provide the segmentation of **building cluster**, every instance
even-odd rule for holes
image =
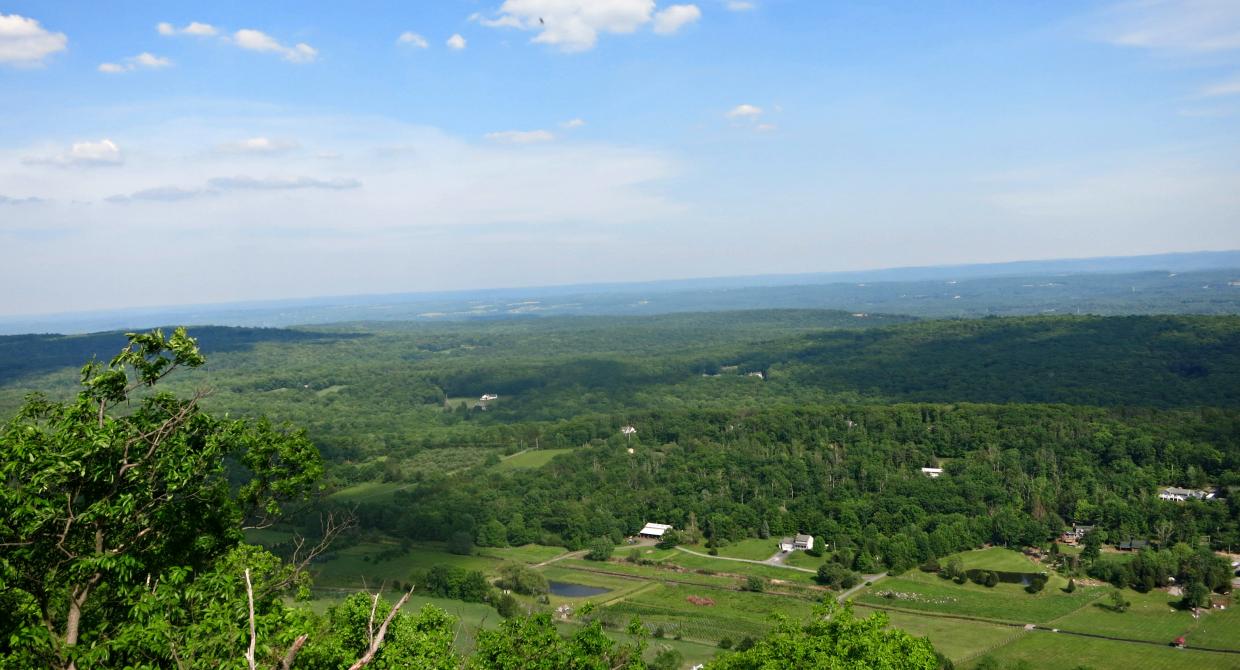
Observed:
[[[1179,502],[1184,502],[1191,499],[1200,500],[1210,500],[1215,498],[1215,492],[1198,489],[1191,489],[1176,487],[1165,487],[1159,491],[1158,496],[1161,500]]]

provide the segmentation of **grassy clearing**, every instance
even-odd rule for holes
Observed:
[[[1038,631],[1021,635],[1012,642],[988,653],[1006,667],[1023,660],[1032,668],[1074,668],[1080,666],[1099,668],[1136,668],[1156,670],[1234,670],[1240,666],[1240,656],[1135,643],[1119,642]]]
[[[777,540],[773,539],[747,539],[718,548],[718,555],[722,556],[752,560],[764,560],[769,558],[778,551]],[[709,549],[703,544],[685,547],[701,553],[708,553]]]
[[[1097,603],[1055,621],[1055,627],[1066,630],[1142,640],[1159,643],[1167,643],[1183,634],[1191,645],[1216,648],[1240,650],[1240,613],[1233,609],[1204,611],[1199,619],[1194,619],[1190,612],[1177,609],[1175,605],[1179,598],[1162,591],[1153,591],[1144,594],[1125,589],[1124,593],[1131,605],[1125,613],[1114,612]]]
[[[562,554],[566,551],[563,547],[555,547],[533,544],[518,547],[496,547],[478,548],[476,553],[480,556],[491,557],[506,561],[530,564],[540,563]]]
[[[534,469],[542,467],[552,460],[556,456],[574,451],[570,447],[561,449],[544,449],[524,451],[504,458],[493,469],[499,471],[505,471],[521,469]]]
[[[1098,588],[1080,587],[1070,595],[1049,586],[1039,594],[1028,594],[1017,584],[1000,584],[992,588],[977,585],[970,582],[962,585],[917,571],[912,571],[899,577],[887,578],[860,592],[855,599],[859,603],[939,613],[978,617],[1020,623],[1045,623],[1080,609],[1103,594],[1104,590]],[[889,598],[879,594],[894,592],[897,597]]]
[[[804,584],[813,582],[814,578],[813,574],[781,567],[734,561],[722,560],[717,558],[699,556],[678,551],[677,554],[664,560],[689,569],[706,569],[722,573],[728,573],[748,576],[752,575],[765,578]]]
[[[363,501],[378,502],[389,499],[394,491],[403,485],[396,482],[363,482],[336,491],[330,496],[333,500],[348,502],[359,502]]]
[[[828,561],[828,557],[817,557],[811,556],[803,551],[793,551],[786,556],[783,562],[787,565],[815,570]]]
[[[1022,553],[1001,547],[987,548],[963,552],[949,557],[942,562],[954,557],[959,557],[965,569],[980,569],[1013,572],[1042,572],[1048,570],[1035,563]]]
[[[730,589],[739,587],[741,580],[734,576],[720,575],[705,575],[690,571],[674,570],[667,567],[643,566],[625,562],[614,561],[603,563],[574,559],[567,559],[554,562],[554,566],[566,569],[582,571],[603,571],[623,574],[654,581],[673,580]]]
[[[970,658],[976,654],[997,647],[1023,633],[1023,629],[978,622],[972,622],[898,612],[887,612],[891,625],[916,636],[929,638],[937,650],[955,662]],[[868,616],[878,611],[858,605],[855,609],[858,616]]]
[[[316,586],[331,587],[362,588],[366,585],[374,586],[380,582],[408,581],[413,570],[429,568],[437,564],[444,564],[491,573],[502,563],[494,558],[483,556],[462,556],[449,553],[434,546],[418,546],[402,552],[397,544],[361,543],[332,553],[328,559],[316,564],[311,570]]]
[[[644,657],[647,661],[651,661],[661,648],[665,646],[678,650],[684,658],[685,667],[708,662],[720,651],[715,645],[685,640],[676,640],[668,638],[647,640],[650,644]],[[570,636],[580,630],[580,624],[567,622],[557,622],[556,626],[562,635]],[[631,643],[632,639],[627,634],[611,630],[604,630],[607,636],[621,643]]]
[[[670,634],[679,633],[690,639],[717,641],[727,636],[737,642],[746,636],[759,637],[772,627],[771,615],[778,613],[797,619],[803,619],[811,613],[813,605],[811,601],[760,594],[703,589],[685,585],[664,584],[652,589],[645,589],[622,601],[609,606],[605,609],[617,619],[625,621],[636,614],[648,625],[664,627]],[[689,597],[706,599],[703,604],[692,604]]]

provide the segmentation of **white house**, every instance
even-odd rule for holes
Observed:
[[[641,537],[652,539],[662,539],[665,533],[673,528],[673,525],[654,523],[646,523],[644,527],[637,533]]]
[[[1163,500],[1179,502],[1183,502],[1189,499],[1209,500],[1215,498],[1215,493],[1211,491],[1188,489],[1176,487],[1166,487],[1159,491],[1158,497]]]
[[[760,371],[747,372],[747,376],[752,377],[756,377],[760,379],[765,379],[764,373]]]
[[[943,474],[944,470],[941,468],[925,467],[920,468],[922,474],[927,476],[931,478],[938,478]]]
[[[494,394],[484,394],[480,398],[480,402],[484,402],[498,399],[498,395]]]
[[[626,425],[621,428],[621,433],[627,436],[634,434],[638,431],[636,428],[630,425]]]
[[[811,535],[798,534],[794,536],[782,538],[779,543],[779,549],[784,552],[796,550],[808,550],[813,549],[814,539]]]

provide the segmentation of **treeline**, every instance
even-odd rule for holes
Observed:
[[[631,417],[640,438],[630,443],[619,435],[617,419],[595,419],[594,428],[610,433],[536,471],[502,473],[479,468],[454,476],[426,476],[386,504],[361,504],[362,523],[407,538],[443,540],[463,532],[487,544],[537,542],[580,549],[599,536],[617,543],[649,521],[662,522],[718,543],[769,534],[809,533],[848,553],[853,570],[908,569],[932,558],[989,543],[1016,547],[1043,544],[1071,523],[1099,525],[1117,537],[1154,537],[1169,545],[1180,541],[1194,546],[1206,538],[1216,547],[1240,543],[1240,496],[1225,495],[1229,486],[1240,485],[1240,413],[1233,410],[1169,411],[1115,411],[1054,405],[900,405],[782,408],[759,411],[650,413]],[[1157,499],[1158,486],[1222,486],[1221,499],[1175,504]],[[934,480],[920,474],[921,466],[943,466],[946,474]],[[589,422],[581,418],[564,426],[581,432]]]

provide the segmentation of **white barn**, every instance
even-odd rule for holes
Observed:
[[[673,529],[673,525],[654,523],[646,523],[638,534],[641,537],[653,539],[662,539],[666,532]]]

